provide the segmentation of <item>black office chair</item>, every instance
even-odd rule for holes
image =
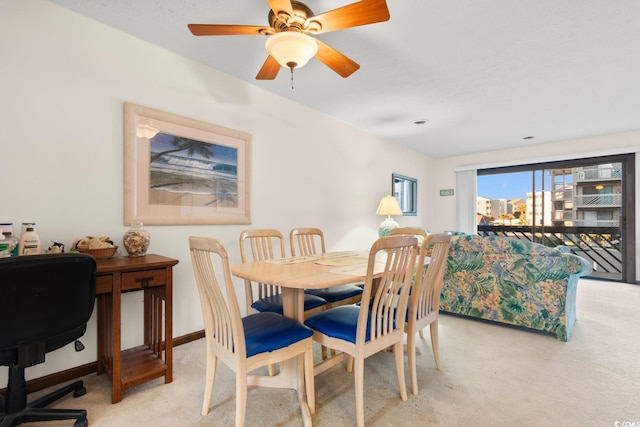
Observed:
[[[95,304],[96,278],[96,262],[92,256],[81,254],[44,254],[0,259],[0,364],[9,368],[6,396],[0,396],[0,427],[16,426],[28,422],[75,419],[74,427],[88,426],[86,410],[48,409],[44,407],[73,391],[75,398],[86,393],[83,382],[78,381],[28,404],[25,374],[25,368],[45,362],[45,354],[76,341],[76,351],[83,347],[76,340],[84,334]]]

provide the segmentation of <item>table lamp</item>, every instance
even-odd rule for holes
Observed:
[[[393,220],[391,216],[402,216],[402,211],[395,197],[391,196],[384,196],[381,200],[376,212],[376,215],[383,216],[387,216],[380,224],[378,233],[380,238],[386,236],[391,230],[399,227],[399,224]]]

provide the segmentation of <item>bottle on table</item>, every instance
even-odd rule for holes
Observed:
[[[0,258],[6,258],[11,256],[11,252],[9,244],[6,240],[4,235],[0,233]]]
[[[42,253],[40,239],[35,230],[35,223],[23,223],[23,228],[25,231],[20,235],[19,244],[18,254],[22,256],[25,255],[33,255]]]
[[[4,238],[5,243],[8,244],[9,252],[10,256],[18,256],[18,247],[19,243],[18,238],[13,235],[13,223],[0,223],[0,232]]]

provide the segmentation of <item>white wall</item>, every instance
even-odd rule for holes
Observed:
[[[112,237],[119,246],[126,226],[123,222],[123,102],[127,101],[234,129],[252,134],[251,208],[253,227],[274,227],[286,233],[293,226],[316,226],[324,229],[329,250],[367,248],[377,237],[377,227],[381,219],[373,214],[381,197],[391,192],[391,174],[395,172],[419,179],[419,216],[398,218],[401,226],[427,225],[428,171],[433,168],[432,160],[413,151],[395,146],[309,109],[83,17],[43,0],[3,0],[0,4],[0,121],[2,125],[0,156],[4,180],[0,187],[0,222],[13,222],[18,231],[21,222],[34,221],[43,242],[59,241],[70,245],[76,238],[88,235]],[[218,237],[228,248],[233,263],[239,262],[237,238],[244,226],[149,226],[152,239],[150,252],[180,259],[174,271],[174,337],[203,329],[200,307],[189,260],[187,239],[191,234]],[[26,370],[30,379],[97,360],[95,312],[83,341],[87,350],[76,354],[70,345],[47,356],[47,363]],[[122,326],[124,348],[141,343],[140,293],[125,295]],[[0,384],[6,383],[5,369],[0,372]]]

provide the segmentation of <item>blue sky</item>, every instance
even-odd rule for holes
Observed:
[[[521,198],[526,199],[526,193],[531,192],[532,186],[532,171],[518,172],[506,174],[487,175],[477,176],[477,195],[492,199],[506,199]]]
[[[221,145],[213,144],[209,143],[211,151],[213,152],[214,158],[209,160],[215,159],[215,161],[236,165],[238,153],[236,148],[229,147]],[[171,144],[175,137],[169,134],[159,133],[151,139],[151,151],[156,152],[168,150],[176,147]],[[205,158],[196,153],[194,153],[192,157],[196,159],[205,159]],[[175,153],[177,155],[187,155],[187,150]]]

